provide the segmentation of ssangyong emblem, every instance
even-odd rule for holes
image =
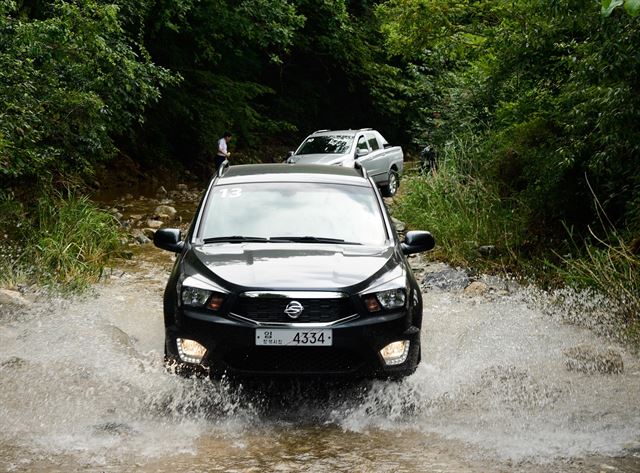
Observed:
[[[291,301],[286,307],[284,311],[289,317],[293,319],[297,319],[301,314],[303,312],[304,308],[300,302],[296,301]]]

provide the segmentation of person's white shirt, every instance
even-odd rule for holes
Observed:
[[[217,155],[226,157],[228,153],[227,150],[227,142],[223,136],[218,142],[218,150]]]

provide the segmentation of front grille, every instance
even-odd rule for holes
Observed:
[[[349,298],[320,298],[314,299],[275,297],[240,297],[233,312],[241,316],[260,323],[328,323],[343,319],[356,313]],[[285,309],[291,301],[298,301],[304,309],[298,318],[292,319],[285,313]]]
[[[355,353],[348,350],[329,347],[255,347],[248,350],[238,350],[232,351],[225,356],[224,361],[232,369],[239,371],[291,374],[318,373],[341,373],[355,371],[363,365],[363,359]]]

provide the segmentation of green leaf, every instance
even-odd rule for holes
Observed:
[[[606,17],[610,16],[614,9],[623,4],[625,0],[602,0],[601,3],[602,5],[601,14]]]
[[[632,16],[637,16],[640,12],[640,0],[625,0],[624,7],[627,12],[628,13]]]

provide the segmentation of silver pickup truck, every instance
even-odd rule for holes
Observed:
[[[380,133],[371,128],[355,130],[320,130],[313,133],[306,138],[296,151],[290,153],[286,163],[343,165],[353,167],[356,161],[364,167],[369,175],[380,188],[384,196],[391,197],[395,195],[398,189],[400,176],[403,170],[403,152],[401,146],[391,146]]]

